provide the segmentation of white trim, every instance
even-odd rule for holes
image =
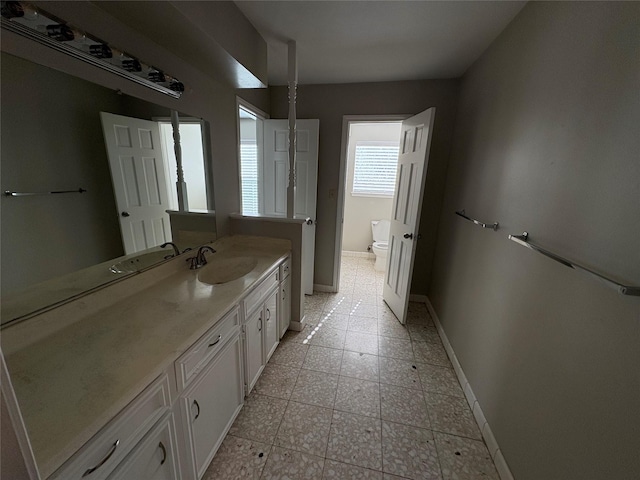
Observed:
[[[482,434],[484,440],[490,453],[501,480],[515,480],[494,436],[489,424],[485,417],[481,407],[470,385],[444,330],[435,310],[427,296],[420,295],[410,296],[424,298],[424,301],[435,324],[448,356],[452,363],[455,371],[468,403],[472,410],[475,419]]]
[[[340,271],[343,231],[344,205],[344,201],[346,186],[346,165],[350,123],[354,123],[402,121],[412,116],[410,115],[393,115],[344,115],[343,119],[341,149],[338,184],[336,215],[336,229],[334,251],[334,270],[332,285],[337,293],[339,290]]]

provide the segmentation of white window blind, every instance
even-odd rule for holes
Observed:
[[[352,194],[358,196],[374,196],[393,197],[395,188],[396,174],[399,150],[399,143],[387,143],[357,142],[355,149],[354,176]]]
[[[259,214],[258,191],[258,171],[257,146],[255,142],[242,142],[240,146],[241,164],[242,203],[242,208],[243,214]]]

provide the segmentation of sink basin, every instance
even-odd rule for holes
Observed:
[[[118,274],[123,273],[133,273],[149,267],[165,260],[172,253],[165,251],[156,251],[142,254],[132,258],[126,259],[112,265],[109,269],[112,273]]]
[[[214,285],[226,283],[237,279],[245,275],[254,269],[257,264],[257,260],[252,257],[234,257],[230,258],[218,257],[208,257],[208,263],[198,274],[198,280],[203,283]]]

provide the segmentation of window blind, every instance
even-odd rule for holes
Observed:
[[[256,143],[241,143],[240,147],[241,163],[242,208],[243,214],[259,214],[258,188],[258,170],[257,147]]]
[[[395,188],[396,174],[399,149],[399,144],[391,144],[379,145],[368,143],[358,142],[355,149],[354,176],[352,194],[359,196],[376,196],[393,197]]]

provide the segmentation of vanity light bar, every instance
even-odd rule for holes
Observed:
[[[184,90],[184,85],[177,79],[152,66],[148,65],[94,37],[68,25],[65,21],[23,2],[11,1],[3,1],[1,7],[1,24],[2,28],[30,39],[55,50],[66,54],[114,74],[174,98],[180,98]]]

